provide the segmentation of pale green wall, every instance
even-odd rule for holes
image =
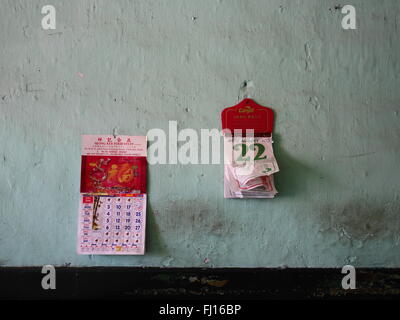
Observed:
[[[349,263],[359,266],[400,266],[400,204],[400,113],[400,1],[350,0],[357,10],[358,30],[346,31],[341,28],[342,13],[333,7],[343,2],[323,0],[230,1],[226,0],[122,1],[0,0],[0,217],[0,264],[13,266],[50,264],[93,265],[196,266],[340,266]],[[256,99],[259,103],[273,107],[277,115],[275,138],[275,148],[282,172],[277,175],[278,198],[271,200],[223,200],[222,165],[156,165],[149,168],[149,198],[147,254],[141,257],[78,256],[75,251],[80,173],[80,134],[110,134],[115,127],[119,134],[145,135],[150,128],[168,128],[168,120],[178,120],[180,128],[220,128],[219,116],[221,109],[236,103],[240,84],[245,80],[253,80]],[[52,3],[57,9],[57,30],[44,32],[41,27],[41,6]]]

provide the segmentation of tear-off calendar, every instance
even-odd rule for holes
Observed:
[[[274,114],[272,110],[258,104],[252,99],[246,98],[235,106],[224,109],[221,114],[222,126],[224,137],[224,198],[273,198],[277,193],[274,183],[274,179],[273,174],[280,170],[273,152],[273,147],[272,132],[273,128]]]
[[[83,135],[82,140],[81,180],[77,248],[79,254],[133,255],[139,255],[144,254],[145,248],[146,202],[147,141],[145,136]]]

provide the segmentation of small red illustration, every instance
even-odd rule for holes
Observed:
[[[81,193],[123,194],[132,193],[146,193],[146,180],[147,162],[146,157],[103,156],[82,156],[81,190]]]

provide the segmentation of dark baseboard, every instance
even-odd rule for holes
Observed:
[[[42,278],[46,275],[41,273],[41,267],[0,267],[0,299],[183,299],[340,299],[355,299],[398,298],[400,293],[400,269],[372,268],[360,268],[356,270],[356,290],[344,290],[341,285],[342,279],[345,275],[341,273],[341,269],[329,268],[295,268],[279,269],[257,268],[157,268],[119,267],[92,267],[88,268],[70,267],[56,267],[56,290],[44,290],[41,285]]]

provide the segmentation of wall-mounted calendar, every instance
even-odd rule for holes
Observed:
[[[145,245],[146,201],[147,143],[145,136],[129,136],[83,135],[82,142],[81,187],[77,248],[78,254],[96,254],[131,255],[144,254]]]

